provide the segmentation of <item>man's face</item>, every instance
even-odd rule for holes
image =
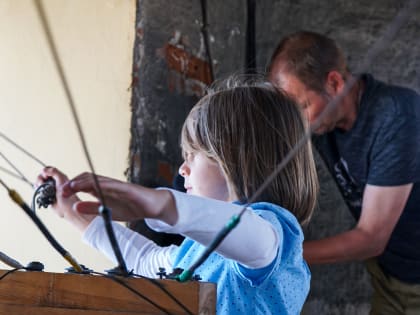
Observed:
[[[333,130],[337,124],[339,115],[338,106],[332,109],[327,113],[323,115],[322,120],[318,122],[320,116],[327,107],[328,103],[333,98],[325,91],[324,93],[316,92],[306,87],[296,76],[278,72],[275,68],[270,75],[271,82],[282,89],[292,97],[301,108],[304,114],[313,128],[315,123],[318,127],[313,132],[317,134],[322,134]]]

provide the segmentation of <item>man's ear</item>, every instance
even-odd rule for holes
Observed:
[[[333,70],[328,73],[325,84],[325,88],[328,94],[332,96],[335,96],[341,93],[344,88],[345,84],[345,81],[342,75],[342,74],[337,71]]]

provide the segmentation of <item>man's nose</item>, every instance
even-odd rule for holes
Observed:
[[[309,107],[304,110],[304,115],[308,122],[311,124],[314,122],[315,118],[313,111],[312,111]]]

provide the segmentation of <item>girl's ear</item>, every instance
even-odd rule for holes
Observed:
[[[345,84],[345,81],[342,75],[342,74],[337,71],[334,70],[329,72],[326,79],[325,88],[328,94],[332,96],[335,96],[341,93],[344,88]]]

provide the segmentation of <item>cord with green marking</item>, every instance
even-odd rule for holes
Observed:
[[[241,214],[236,214],[232,216],[215,238],[204,251],[200,258],[190,267],[182,272],[182,273],[174,278],[180,282],[185,282],[192,279],[193,275],[195,271],[209,256],[220,244],[231,231],[237,226],[240,221],[240,217],[243,212],[239,213]]]

